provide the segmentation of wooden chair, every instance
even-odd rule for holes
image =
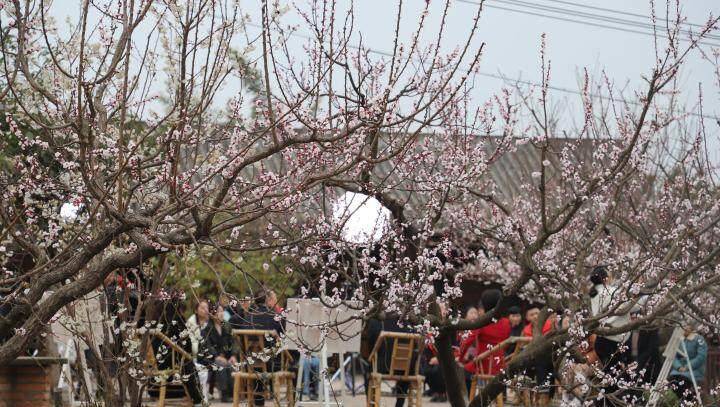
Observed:
[[[372,369],[369,380],[366,399],[366,407],[380,407],[382,393],[381,388],[383,381],[393,381],[397,383],[409,383],[408,393],[404,395],[399,394],[395,396],[408,398],[408,407],[421,407],[424,377],[419,374],[419,357],[424,346],[424,338],[419,334],[390,332],[382,331],[369,357]],[[387,349],[391,351],[390,367],[387,373],[379,373],[378,368],[378,353],[381,346],[386,342],[391,345]]]
[[[515,348],[512,354],[503,357],[505,363],[509,363],[522,349],[527,344],[533,340],[529,337],[511,337],[483,352],[474,359],[476,366],[476,371],[471,380],[471,385],[469,393],[469,399],[471,400],[477,395],[484,384],[493,379],[496,375],[492,374],[496,356],[500,353],[503,353],[508,346],[515,344]],[[530,398],[528,393],[523,392],[523,403],[526,407],[530,407]],[[496,399],[496,406],[502,407],[504,402],[504,395],[500,394]],[[483,361],[488,360],[487,366]]]
[[[192,361],[192,355],[183,349],[164,334],[158,330],[150,330],[152,337],[159,339],[163,345],[167,347],[170,352],[168,356],[170,358],[171,364],[169,368],[163,369],[159,369],[157,358],[153,349],[152,340],[148,342],[145,365],[144,369],[147,377],[154,377],[158,382],[155,386],[159,388],[159,393],[157,403],[157,407],[164,407],[166,402],[167,387],[171,385],[180,385],[183,389],[188,400],[189,400],[187,388],[184,382],[178,379],[182,374],[182,366],[188,361]]]
[[[284,387],[285,391],[285,396],[288,406],[294,406],[294,383],[295,373],[288,371],[292,356],[285,350],[281,351],[279,365],[277,370],[272,370],[270,364],[277,360],[275,356],[280,345],[280,338],[274,330],[249,330],[233,329],[232,334],[239,345],[239,371],[233,373],[234,382],[233,395],[233,406],[238,407],[241,397],[249,401],[253,399],[256,393],[255,388],[255,382],[259,380],[264,383],[263,394],[266,400],[273,398],[274,405],[279,406],[280,399],[277,395],[278,390]],[[267,384],[272,383],[272,390]]]

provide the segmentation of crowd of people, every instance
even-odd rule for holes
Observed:
[[[221,402],[228,402],[232,399],[233,389],[232,372],[237,365],[240,352],[232,335],[232,329],[257,329],[283,332],[283,327],[277,316],[283,311],[278,304],[276,292],[271,290],[256,293],[253,300],[243,299],[234,307],[224,302],[211,303],[207,300],[201,299],[196,303],[193,313],[186,320],[181,313],[182,305],[172,301],[167,302],[158,322],[164,334],[193,356],[192,360],[182,366],[182,375],[187,378],[185,386],[190,397],[195,405],[201,405],[210,400],[217,390]],[[264,405],[263,380],[256,380],[254,384],[254,405]],[[156,339],[153,344],[155,352],[161,354],[165,351],[161,342]],[[161,368],[167,367],[172,361],[168,358],[159,357],[158,362]]]
[[[636,329],[623,333],[604,336],[590,335],[583,344],[568,350],[566,341],[555,343],[552,352],[542,352],[533,356],[519,379],[512,379],[519,385],[506,388],[507,397],[519,402],[521,397],[532,397],[532,405],[547,406],[558,394],[567,405],[584,405],[581,401],[599,392],[612,395],[617,400],[641,400],[648,397],[648,390],[656,381],[662,365],[660,332],[658,328],[639,325]],[[186,321],[175,306],[168,303],[160,321],[166,334],[193,355],[193,360],[182,367],[182,374],[189,378],[186,386],[194,403],[201,404],[217,392],[221,401],[231,400],[233,383],[231,375],[240,358],[231,329],[257,329],[283,331],[282,310],[274,291],[265,291],[232,305],[198,300],[192,313]],[[529,304],[518,304],[501,311],[491,323],[480,328],[458,333],[453,344],[458,371],[464,379],[468,391],[478,372],[492,376],[503,372],[507,363],[527,341],[515,341],[478,362],[477,356],[512,337],[529,338],[568,332],[572,315]],[[698,386],[704,383],[707,346],[705,339],[697,332],[695,324],[689,321],[684,324],[684,337],[669,374],[669,380],[676,395],[683,400],[695,400]],[[448,393],[435,346],[430,342],[418,356],[421,374],[425,377],[425,394],[434,402],[446,402]],[[592,273],[591,305],[593,314],[598,315],[606,309],[613,295],[612,280],[604,268],[598,268]],[[382,320],[374,319],[368,321],[363,331],[366,342],[373,346],[383,331],[409,332],[409,328],[396,317],[388,316]],[[496,289],[486,289],[477,304],[466,305],[463,317],[472,321],[495,309],[502,300],[502,292]],[[315,400],[318,391],[319,361],[318,356],[303,357],[302,395]],[[607,317],[601,321],[604,327],[622,326],[642,316],[642,307],[635,307],[626,315]],[[264,405],[263,381],[256,380],[253,405]],[[379,357],[382,371],[390,365],[390,352],[381,346]],[[393,390],[400,396],[407,394],[409,384],[399,382]],[[398,397],[396,407],[403,407],[404,397]],[[602,402],[612,406],[613,397]],[[156,351],[161,351],[161,343],[155,343]],[[442,306],[444,314],[451,312]]]
[[[599,392],[607,395],[601,405],[626,405],[630,402],[648,401],[649,390],[656,383],[665,359],[661,357],[660,327],[640,325],[633,330],[613,335],[591,335],[573,349],[567,349],[567,341],[555,343],[552,352],[542,352],[533,356],[522,376],[530,384],[507,389],[508,396],[517,400],[520,396],[515,389],[526,388],[532,397],[532,405],[547,406],[555,396],[558,388],[562,390],[563,405],[579,405]],[[534,337],[569,331],[572,315],[559,311],[546,310],[542,313],[540,307],[530,304],[522,308],[516,305],[509,307],[503,315],[481,328],[459,334],[457,339],[456,358],[463,371],[468,389],[478,369],[485,375],[496,376],[506,368],[506,363],[514,354],[517,347],[526,342],[511,343],[477,363],[477,356],[512,337]],[[698,324],[690,318],[682,321],[683,336],[668,376],[669,387],[679,399],[694,403],[700,395],[699,389],[704,384],[708,345],[697,329]],[[590,293],[592,316],[600,315],[607,310],[615,292],[610,276],[604,268],[598,267],[592,272]],[[494,309],[503,297],[500,290],[491,289],[483,292],[478,306],[467,306],[464,319],[473,320]],[[642,307],[637,306],[625,315],[601,317],[601,325],[606,328],[622,327],[641,317]],[[437,394],[436,400],[444,400],[443,388],[434,386],[438,370],[433,371],[432,367],[425,372],[431,390]]]

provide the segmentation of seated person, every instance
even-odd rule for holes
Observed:
[[[447,402],[446,387],[441,368],[439,362],[437,349],[434,342],[429,342],[424,349],[421,357],[420,372],[425,378],[425,382],[429,388],[427,395],[431,396],[431,402]],[[439,302],[440,311],[443,318],[447,317],[448,313],[448,309],[444,302]],[[427,338],[432,339],[430,335]]]
[[[239,329],[273,330],[279,334],[283,333],[283,325],[277,317],[278,316],[271,306],[267,302],[268,299],[267,292],[263,290],[257,293],[255,297],[254,305],[250,307],[244,317],[236,319],[236,325],[232,328]],[[254,406],[263,406],[265,401],[263,393],[264,389],[264,383],[260,380],[255,380]],[[279,354],[267,362],[268,370],[273,371],[278,370],[280,363],[280,357]],[[266,339],[266,349],[277,345]]]
[[[458,360],[464,367],[466,379],[466,383],[469,389],[472,380],[472,376],[477,373],[477,365],[473,359],[468,357],[467,352],[473,345],[475,345],[478,355],[482,353],[510,337],[511,328],[509,320],[503,317],[483,327],[472,330],[470,334],[465,338],[461,344],[458,356]],[[480,306],[478,310],[479,316],[483,315],[496,307],[502,296],[501,290],[496,289],[490,289],[482,292]],[[500,351],[483,360],[481,366],[484,373],[489,374],[496,375],[505,367],[503,351]]]
[[[464,311],[464,319],[469,321],[473,321],[479,317],[478,309],[474,306],[471,305],[466,307]],[[470,335],[471,331],[467,330],[468,331],[458,331],[456,338],[456,343],[460,344]],[[465,358],[469,359],[473,359],[477,354],[474,344],[471,344],[469,348],[467,349]],[[456,344],[454,347],[455,356],[457,357],[459,353],[459,348]]]
[[[228,321],[232,329],[240,329],[244,322],[249,317],[250,309],[252,302],[249,297],[243,297],[237,301],[229,307],[230,316]]]
[[[525,326],[522,331],[522,336],[531,337],[533,336],[533,332],[534,326],[538,320],[540,312],[539,308],[535,307],[530,309],[529,309],[527,313],[528,317],[528,322]],[[541,334],[545,335],[552,330],[557,320],[556,314],[551,313],[546,319],[541,330]]]
[[[433,344],[428,344],[424,349],[421,361],[421,373],[425,378],[425,382],[429,388],[428,395],[432,396],[430,402],[447,402],[446,388],[438,358],[437,357],[437,350]]]
[[[223,321],[225,313],[224,309],[219,303],[211,317],[211,321],[201,333],[206,342],[211,361],[210,378],[214,380],[216,387],[220,390],[222,402],[229,402],[232,394],[232,380],[231,378],[232,366],[238,362],[232,353],[233,349],[233,341],[230,326]]]
[[[696,401],[696,394],[692,380],[694,379],[698,387],[702,384],[704,380],[708,346],[704,338],[696,332],[696,326],[694,321],[689,321],[684,324],[684,337],[683,341],[678,348],[669,376],[669,380],[674,391],[678,397],[682,400],[692,403]],[[687,355],[682,354],[687,350]]]

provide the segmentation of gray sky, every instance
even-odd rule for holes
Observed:
[[[631,30],[648,31],[642,28],[568,15],[572,12],[596,14],[600,19],[619,18],[647,24],[650,19],[583,7],[590,6],[650,16],[650,2],[638,0],[487,0],[475,46],[486,43],[480,71],[490,74],[501,74],[511,78],[520,78],[534,82],[539,82],[539,50],[541,33],[547,33],[548,54],[552,62],[551,86],[578,90],[578,74],[586,66],[592,74],[604,69],[617,86],[635,88],[642,84],[640,76],[650,71],[654,54],[653,39],[649,36],[498,9],[502,7],[534,13],[548,14],[557,18],[582,19],[591,23],[609,25]],[[364,43],[371,48],[380,51],[391,51],[397,4],[396,0],[355,0],[356,31],[362,33]],[[691,109],[694,106],[699,82],[705,87],[705,115],[720,116],[720,95],[713,83],[712,67],[695,53],[691,56],[682,73],[683,96]],[[472,18],[477,9],[476,0],[454,0],[448,16],[448,27],[443,45],[449,50],[467,38]],[[687,22],[703,24],[710,14],[720,15],[720,0],[681,0]],[[424,0],[404,0],[402,35],[407,42],[424,4]],[[482,103],[504,85],[501,80],[480,76],[474,97],[476,103]],[[68,16],[77,16],[81,0],[55,0],[51,14],[61,22]],[[424,43],[435,39],[433,33],[439,25],[444,0],[431,0],[431,8]],[[260,1],[240,1],[241,9],[258,23]],[[580,96],[552,90],[551,96],[555,99],[577,104]],[[282,21],[287,24],[299,24],[301,20],[292,12],[287,12]],[[290,46],[301,56],[303,39],[298,38]],[[340,16],[351,2],[339,0],[337,9]],[[237,91],[229,84],[221,96],[230,97]],[[294,3],[279,0],[280,4],[297,4],[306,8],[309,1],[298,0]],[[533,6],[558,8],[560,13],[530,8]],[[665,0],[656,0],[660,13],[664,14]],[[720,47],[720,32],[713,42]],[[249,27],[249,32],[256,35],[258,28]],[[309,31],[300,23],[300,31]],[[718,127],[713,123],[712,131]]]
[[[552,62],[551,85],[578,90],[578,73],[586,66],[593,74],[603,68],[618,85],[628,82],[636,85],[640,83],[641,75],[650,72],[654,56],[653,38],[649,36],[508,11],[490,7],[496,6],[552,15],[556,17],[578,19],[577,17],[530,9],[522,4],[528,3],[594,14],[604,17],[622,18],[648,24],[651,20],[580,7],[549,0],[531,0],[518,3],[513,0],[488,0],[481,21],[479,41],[487,42],[481,68],[483,72],[494,74],[501,73],[508,77],[521,78],[535,82],[539,81],[539,47],[541,34],[546,32],[549,55]],[[395,2],[378,0],[357,1],[358,28],[364,33],[365,40],[373,49],[388,50],[392,47],[388,40],[392,35],[396,9]],[[703,83],[712,94],[706,94],[707,108],[716,111],[720,105],[720,96],[712,86],[714,78],[711,66],[695,55],[688,62],[682,75],[684,88],[688,90],[687,97],[694,97],[698,83]],[[445,44],[451,46],[461,42],[467,35],[471,18],[478,6],[455,0],[448,18],[450,28]],[[650,1],[633,0],[569,0],[568,3],[598,7],[650,16]],[[689,22],[703,24],[711,13],[720,15],[720,0],[684,0],[682,6]],[[418,14],[423,1],[407,1],[406,26],[410,27]],[[438,26],[444,1],[433,0],[429,27]],[[487,89],[486,97],[501,86],[500,80],[485,77],[481,82]],[[584,19],[593,23],[617,26],[606,22]],[[645,29],[621,25],[618,27],[640,31]],[[554,97],[564,97],[569,95],[554,91]],[[658,6],[665,8],[665,2],[657,0]],[[715,40],[716,45],[720,46],[720,40]]]

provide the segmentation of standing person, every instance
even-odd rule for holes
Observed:
[[[206,340],[209,353],[212,359],[212,367],[210,374],[220,392],[222,402],[230,402],[232,393],[232,367],[238,362],[233,354],[233,342],[230,325],[224,322],[225,311],[222,305],[218,304],[211,318],[211,323],[208,324],[202,333],[202,337]]]
[[[498,344],[510,336],[511,329],[509,320],[504,317],[500,317],[497,321],[480,328],[474,330],[462,341],[459,352],[458,360],[464,367],[466,379],[466,384],[469,389],[473,375],[477,372],[477,365],[474,360],[467,357],[467,352],[474,344],[479,354]],[[495,308],[499,302],[502,296],[502,292],[497,289],[490,289],[483,292],[481,296],[480,306],[478,310],[479,315],[481,316]],[[500,351],[484,359],[481,363],[484,372],[494,375],[498,374],[505,367],[504,358],[504,352]]]
[[[683,341],[679,347],[675,357],[669,377],[670,382],[674,391],[680,399],[692,403],[697,402],[695,389],[692,380],[694,379],[699,389],[704,380],[707,357],[707,343],[703,337],[697,333],[694,321],[688,321],[683,325],[684,333]],[[683,354],[686,350],[687,354]]]
[[[636,370],[644,384],[654,384],[656,380],[662,365],[659,349],[659,333],[657,328],[649,327],[638,327],[630,332],[629,338],[625,344],[629,351],[630,355],[630,361],[637,364]],[[640,310],[636,308],[631,311],[630,317],[631,321],[636,320],[639,316]]]
[[[192,353],[196,366],[205,398],[209,400],[209,386],[208,379],[209,375],[208,368],[212,359],[208,351],[206,342],[203,333],[210,323],[210,317],[209,302],[204,299],[200,299],[195,308],[195,312],[187,319],[187,327],[189,332],[189,336],[192,344]]]
[[[594,347],[595,351],[601,362],[603,371],[607,374],[616,377],[623,373],[629,361],[630,355],[622,345],[628,340],[629,332],[606,336],[596,336]],[[608,312],[611,305],[612,299],[618,290],[612,283],[611,277],[604,266],[598,266],[593,269],[590,278],[592,285],[589,293],[592,317]],[[612,328],[623,326],[629,323],[629,314],[606,316],[599,321],[601,326]],[[617,386],[611,385],[604,388],[606,394],[611,394],[617,391]]]
[[[208,300],[200,299],[195,308],[195,312],[189,317],[186,323],[189,330],[192,343],[193,355],[197,355],[199,351],[199,345],[202,338],[201,332],[207,327],[210,322],[210,312]]]
[[[318,400],[320,374],[320,357],[313,355],[307,355],[303,360],[303,373],[302,382],[303,386],[302,395],[308,398],[312,401]],[[310,386],[314,382],[316,386]]]
[[[592,286],[590,291],[591,305],[591,312],[594,317],[607,311],[611,304],[612,298],[617,288],[611,284],[611,278],[604,266],[598,266],[592,271],[590,279]],[[598,336],[595,341],[595,350],[603,365],[603,369],[609,373],[611,369],[628,360],[628,354],[622,350],[620,345],[626,342],[629,336],[627,333],[608,336]],[[629,315],[606,316],[600,322],[601,326],[610,327],[615,327],[624,325],[629,322]]]
[[[188,329],[184,319],[178,311],[179,306],[178,301],[172,300],[163,304],[163,308],[158,323],[161,327],[161,332],[181,348],[190,354],[192,351],[192,345],[186,333]],[[199,376],[194,363],[192,360],[185,360],[181,367],[181,376],[184,382],[188,395],[191,399],[194,407],[202,406],[205,401],[202,392]],[[170,353],[168,347],[158,338],[153,338],[152,343],[153,350],[160,370],[169,369],[177,360],[173,361],[168,357],[163,357]]]

